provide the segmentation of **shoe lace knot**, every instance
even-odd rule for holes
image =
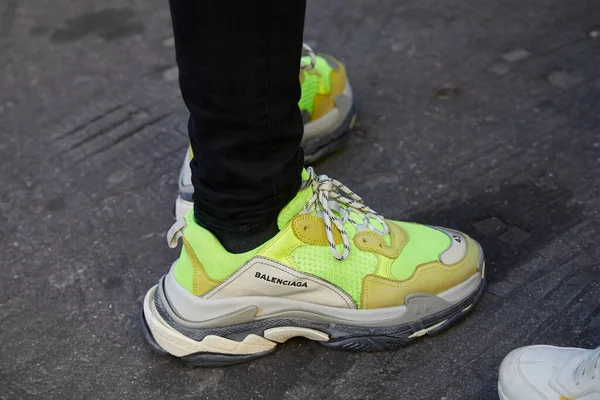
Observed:
[[[349,236],[344,228],[344,223],[349,222],[363,230],[368,229],[383,236],[389,234],[389,228],[384,218],[371,208],[365,205],[361,197],[340,182],[325,175],[316,175],[313,169],[309,167],[307,170],[309,174],[309,181],[313,190],[313,195],[304,206],[304,213],[310,213],[315,212],[322,217],[325,223],[327,239],[333,257],[340,261],[344,260],[348,257],[350,250]],[[343,251],[341,255],[335,244],[333,232],[333,225],[337,228],[341,235],[343,243]],[[384,228],[380,229],[373,225],[371,221],[377,221]]]
[[[595,379],[597,375],[600,375],[600,347],[599,347],[586,358],[576,367],[575,372],[575,381],[577,385],[585,378],[591,379]]]

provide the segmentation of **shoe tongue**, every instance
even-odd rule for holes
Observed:
[[[304,209],[304,205],[307,203],[314,193],[312,187],[310,184],[308,171],[303,168],[302,175],[302,183],[298,192],[294,198],[283,208],[279,215],[277,220],[278,228],[281,230],[290,222],[292,218],[300,213]]]

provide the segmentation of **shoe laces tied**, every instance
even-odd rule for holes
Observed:
[[[304,43],[303,44],[303,53],[305,53],[309,56],[310,60],[310,64],[309,62],[308,64],[301,60],[301,68],[305,70],[309,70],[314,68],[316,64],[316,57],[315,53],[312,49],[311,47]]]
[[[325,224],[327,237],[331,253],[336,260],[343,261],[348,257],[350,250],[349,236],[343,226],[348,221],[356,226],[363,226],[383,236],[389,234],[389,228],[384,218],[371,208],[365,205],[361,197],[340,182],[325,175],[317,175],[310,166],[307,170],[314,194],[304,206],[304,213],[321,212]],[[336,247],[333,232],[332,224],[339,230],[343,243],[343,252],[341,255]],[[383,231],[371,224],[371,220],[377,220],[383,227]],[[351,212],[363,221],[362,225],[350,216]],[[333,211],[337,212],[339,217],[335,215]]]
[[[582,379],[586,378],[591,379],[595,379],[600,373],[600,347],[599,347],[585,359],[576,367],[575,372],[575,382],[578,386]]]

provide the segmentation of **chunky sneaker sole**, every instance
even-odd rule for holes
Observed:
[[[352,89],[347,80],[344,92],[335,98],[335,107],[324,116],[314,121],[304,124],[304,133],[302,144],[304,151],[306,164],[310,165],[341,149],[349,139],[357,116]],[[180,218],[193,208],[193,186],[191,182],[190,155],[188,150],[184,159],[179,178],[179,194],[175,202],[174,213],[176,218]]]
[[[215,300],[198,298],[190,294],[177,283],[171,271],[146,293],[140,323],[143,340],[158,354],[175,356],[188,365],[210,367],[231,365],[256,359],[272,353],[278,344],[294,337],[302,337],[316,341],[329,348],[357,351],[381,351],[396,350],[406,346],[424,335],[434,336],[446,330],[467,315],[482,295],[485,282],[483,255],[478,266],[479,273],[457,286],[437,295],[422,293],[413,294],[407,297],[403,306],[369,310],[341,309],[294,300],[271,297],[241,297]],[[196,314],[203,317],[204,322],[195,322],[183,319],[178,312],[178,308],[193,309]]]

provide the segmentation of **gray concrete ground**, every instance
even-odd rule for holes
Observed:
[[[152,353],[139,338],[136,322],[143,294],[165,272],[177,253],[167,248],[164,235],[170,225],[178,171],[186,145],[185,110],[178,96],[168,8],[165,0],[93,1],[55,0],[1,0],[0,15],[0,399],[165,399],[186,398],[253,399],[392,398],[415,399],[495,399],[496,371],[503,356],[514,347],[534,343],[593,347],[600,344],[600,246],[599,10],[597,1],[519,0],[423,0],[416,2],[341,0],[310,0],[305,37],[308,43],[347,62],[360,109],[360,124],[346,149],[318,165],[318,170],[345,182],[382,213],[393,218],[440,224],[462,229],[481,241],[488,257],[489,286],[470,318],[439,337],[426,339],[398,352],[361,354],[328,350],[311,341],[293,340],[268,357],[252,363],[221,369],[194,369]]]

